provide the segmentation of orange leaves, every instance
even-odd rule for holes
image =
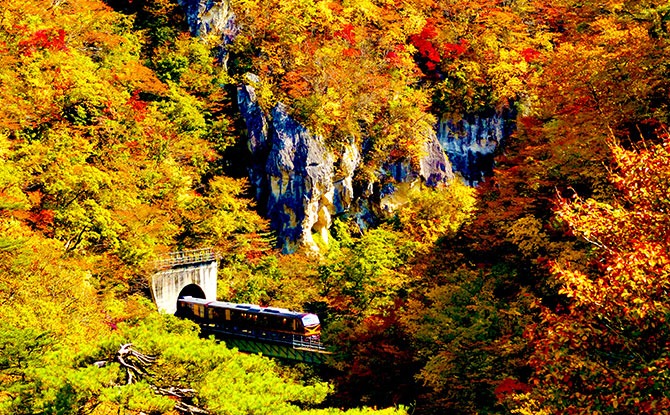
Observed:
[[[596,402],[606,412],[615,409],[623,413],[655,414],[656,408],[666,407],[669,397],[654,392],[670,387],[670,378],[657,372],[658,364],[670,359],[670,330],[666,321],[670,311],[670,254],[667,237],[670,231],[667,215],[670,203],[666,178],[670,176],[670,156],[664,144],[650,146],[640,151],[626,150],[615,144],[610,144],[617,164],[612,177],[623,192],[626,203],[608,204],[591,200],[560,201],[558,213],[578,235],[598,247],[601,257],[591,275],[565,266],[555,266],[553,272],[562,285],[560,292],[568,298],[565,308],[543,311],[542,328],[535,328],[534,353],[531,362],[535,369],[537,395],[553,397],[549,403],[557,412],[569,407],[580,408],[573,413],[588,413],[583,401]],[[579,391],[565,382],[566,377],[572,381],[579,380]]]
[[[353,48],[347,48],[343,50],[343,56],[348,57],[357,57],[361,55],[361,51],[359,49]]]
[[[166,94],[168,90],[165,84],[158,79],[155,72],[148,68],[140,62],[134,60],[123,63],[114,69],[113,75],[113,79],[124,87],[131,91],[139,90],[143,92],[160,95]]]
[[[28,220],[36,229],[42,232],[47,232],[52,225],[53,227],[55,213],[53,210],[43,209],[39,209],[36,211],[29,214]]]

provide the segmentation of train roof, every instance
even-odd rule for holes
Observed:
[[[180,300],[188,301],[192,303],[206,305],[210,307],[216,307],[221,308],[234,309],[242,311],[246,311],[254,313],[279,316],[293,318],[301,318],[313,314],[302,312],[293,311],[284,308],[270,307],[262,307],[258,305],[250,304],[242,304],[220,301],[214,301],[188,296],[180,298]]]
[[[213,301],[201,298],[200,298],[188,296],[183,296],[185,297],[181,297],[177,300],[183,301],[187,301],[192,303],[201,304],[205,305],[212,302]]]
[[[247,311],[252,313],[272,315],[276,315],[284,317],[299,318],[306,313],[301,312],[297,312],[286,309],[270,307],[262,307],[258,305],[250,304],[240,304],[225,302],[221,302],[217,301],[209,304],[209,306],[225,308],[234,309],[242,311]]]

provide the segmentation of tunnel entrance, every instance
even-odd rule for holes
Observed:
[[[178,296],[178,300],[182,298],[190,296],[196,298],[206,299],[204,292],[201,287],[195,284],[189,284],[184,287],[180,292]],[[192,316],[189,310],[181,309],[180,308],[177,302],[174,315],[178,317],[184,318],[184,317],[188,318],[192,317]]]
[[[180,292],[178,296],[178,298],[182,298],[188,296],[205,299],[206,297],[204,292],[201,287],[195,284],[189,284],[184,287]]]
[[[155,262],[155,272],[151,278],[151,288],[152,296],[159,311],[170,314],[174,314],[177,308],[179,298],[187,296],[212,301],[216,299],[218,261],[211,248],[199,249],[174,252]]]

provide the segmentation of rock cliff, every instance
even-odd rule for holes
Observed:
[[[354,187],[354,174],[362,159],[360,151],[353,141],[336,151],[326,146],[322,137],[312,134],[292,118],[284,105],[278,104],[268,114],[259,106],[255,87],[260,81],[255,75],[246,75],[246,83],[238,87],[238,106],[247,126],[248,146],[253,159],[249,167],[250,180],[256,190],[256,196],[280,239],[284,252],[293,252],[300,244],[318,250],[313,235],[318,235],[326,244],[333,215],[350,213],[363,228],[374,220],[375,215],[391,209],[399,202],[392,196],[399,185],[421,180],[433,186],[446,182],[452,178],[451,165],[441,148],[434,131],[428,131],[424,154],[416,170],[409,162],[403,161],[387,164],[380,169],[378,182],[370,183],[358,188]]]
[[[421,160],[414,166],[405,160],[386,163],[379,169],[377,181],[354,184],[355,173],[364,156],[365,144],[361,150],[353,141],[336,151],[326,146],[322,137],[313,135],[290,116],[287,108],[280,104],[269,111],[263,111],[258,102],[255,86],[261,81],[256,76],[247,74],[243,85],[238,86],[238,106],[246,125],[251,162],[248,168],[249,177],[261,209],[277,232],[284,251],[292,252],[301,244],[317,250],[314,234],[326,242],[333,215],[348,214],[364,229],[403,203],[403,194],[412,184],[420,180],[433,187],[448,182],[457,172],[469,185],[475,185],[493,172],[493,152],[511,133],[511,114],[504,112],[467,116],[458,121],[442,119],[434,130],[426,131],[426,142]],[[225,66],[227,57],[225,46],[231,42],[239,31],[228,0],[178,0],[184,11],[192,33],[199,36],[218,36],[222,46],[221,59]]]
[[[184,12],[190,29],[193,35],[202,37],[209,36],[220,38],[221,48],[219,58],[225,67],[228,55],[225,46],[232,42],[239,32],[239,28],[236,23],[236,17],[230,6],[229,0],[177,0]]]
[[[436,126],[438,140],[453,166],[454,171],[459,173],[469,185],[473,186],[483,181],[485,177],[493,174],[494,160],[494,152],[511,134],[514,128],[513,120],[515,115],[512,111],[507,110],[496,112],[492,111],[486,114],[468,115],[457,121],[449,119],[441,119]]]

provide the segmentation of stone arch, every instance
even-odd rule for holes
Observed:
[[[217,261],[214,260],[193,264],[182,265],[157,272],[153,275],[151,287],[152,289],[152,295],[159,311],[171,314],[175,314],[177,307],[177,302],[179,297],[188,295],[213,301],[216,300],[217,272]]]

